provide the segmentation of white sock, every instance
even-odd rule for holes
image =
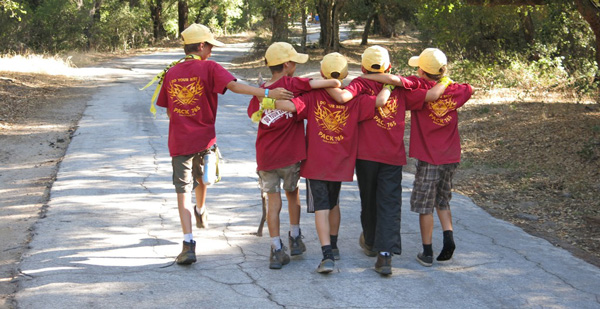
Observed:
[[[193,240],[193,234],[191,233],[187,234],[184,234],[184,241],[189,243],[190,242]]]
[[[277,237],[272,237],[272,247],[275,249],[273,250],[277,250],[281,249],[281,241],[279,236],[275,236]]]
[[[202,215],[205,211],[205,207],[203,206],[200,208],[199,208],[196,206],[195,208],[197,213],[200,215]]]
[[[290,233],[293,238],[295,238],[300,235],[300,226],[298,225],[291,225],[291,228]]]
[[[391,255],[390,252],[380,252],[380,255],[385,256],[390,256]]]

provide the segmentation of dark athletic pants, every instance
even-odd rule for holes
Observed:
[[[401,185],[402,175],[402,166],[390,165],[373,161],[361,160],[356,160],[356,172],[361,200],[361,222],[365,239],[366,245],[372,245],[374,251],[385,251],[397,254],[401,254],[401,242],[400,233],[402,189]]]

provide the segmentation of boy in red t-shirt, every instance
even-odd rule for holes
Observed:
[[[432,236],[434,223],[433,216],[433,211],[435,207],[443,230],[443,247],[436,260],[441,262],[448,261],[452,258],[455,247],[453,236],[452,216],[449,203],[451,198],[452,180],[454,173],[460,162],[461,148],[458,127],[458,116],[457,109],[465,104],[471,97],[473,90],[469,84],[450,84],[442,96],[436,101],[427,103],[424,109],[411,111],[411,132],[409,150],[409,156],[418,159],[413,190],[411,197],[411,211],[419,213],[419,218],[423,247],[423,251],[417,255],[417,261],[425,266],[431,266],[433,261]],[[418,67],[418,75],[426,81],[424,87],[431,87],[445,75],[447,60],[445,55],[441,50],[433,48],[427,48],[418,56],[412,57],[409,61],[409,65]]]
[[[466,103],[472,95],[473,89],[469,84],[450,84],[438,100],[426,104],[424,109],[411,110],[411,130],[409,150],[409,156],[417,159],[417,169],[411,197],[411,210],[418,213],[423,247],[423,251],[417,255],[417,261],[424,266],[431,266],[433,261],[432,239],[433,227],[433,209],[436,209],[443,231],[443,247],[437,258],[439,262],[449,261],[452,257],[455,247],[453,236],[452,216],[449,203],[451,198],[452,180],[455,171],[460,161],[461,149],[458,127],[458,116],[457,109]],[[413,76],[409,77],[387,76],[390,78],[377,78],[377,81],[403,85],[410,88],[430,88],[436,84],[452,82],[445,76],[447,72],[447,58],[441,50],[434,48],[427,48],[418,56],[412,57],[408,62],[410,66],[418,67],[417,73],[419,77]]]
[[[191,217],[192,211],[195,215],[197,228],[207,227],[207,212],[204,205],[207,187],[202,181],[204,156],[216,147],[215,121],[218,102],[218,94],[224,94],[227,89],[237,93],[259,96],[264,95],[264,89],[237,83],[235,77],[217,63],[206,59],[210,57],[213,46],[223,46],[224,44],[216,40],[208,28],[199,24],[193,24],[182,32],[186,58],[166,71],[156,105],[167,108],[169,119],[169,130],[168,145],[173,167],[173,182],[177,195],[178,210],[184,237],[182,252],[176,258],[176,263],[185,265],[196,262],[195,248],[196,243],[193,239]],[[269,97],[284,99],[293,97],[289,91],[281,88],[270,92]],[[195,192],[197,207],[189,204],[192,188]]]
[[[296,119],[297,115],[292,113],[280,110],[263,110],[258,98],[254,97],[250,102],[247,110],[248,116],[259,123],[256,144],[257,171],[261,190],[267,194],[267,221],[271,242],[269,265],[270,269],[280,269],[290,261],[280,236],[280,222],[279,215],[282,207],[281,190],[281,181],[287,198],[290,224],[290,229],[288,236],[291,256],[300,255],[306,250],[299,225],[300,219],[300,200],[298,192],[300,161],[306,158],[304,125]],[[265,62],[271,71],[272,75],[271,79],[259,87],[265,88],[265,93],[277,87],[282,87],[292,92],[296,96],[316,88],[338,87],[342,84],[336,80],[314,80],[307,78],[293,77],[297,63],[305,63],[308,59],[308,55],[297,53],[291,44],[283,42],[277,42],[270,45],[265,54]]]
[[[406,164],[406,153],[404,147],[405,109],[422,109],[426,100],[435,100],[443,91],[442,85],[432,89],[410,89],[398,87],[393,91],[385,106],[378,108],[374,118],[360,123],[358,127],[358,153],[356,163],[356,172],[361,200],[361,223],[363,232],[359,235],[359,243],[367,256],[377,256],[374,270],[383,275],[390,275],[392,270],[391,263],[392,254],[401,254],[400,222],[401,220],[402,166]],[[359,94],[373,95],[382,89],[383,84],[363,77],[357,77],[344,90],[328,89],[329,93],[341,103]],[[391,66],[387,50],[379,46],[373,46],[366,49],[362,56],[362,70],[369,75],[377,75],[389,71]]]
[[[315,223],[322,250],[323,257],[317,269],[318,273],[331,273],[334,269],[336,260],[340,258],[337,240],[341,217],[339,203],[339,197],[342,181],[352,181],[358,146],[358,123],[375,117],[375,108],[383,106],[386,101],[373,96],[361,95],[344,104],[338,104],[323,88],[306,93],[289,101],[277,101],[275,107],[297,113],[300,124],[306,118],[306,138],[307,158],[301,162],[300,175],[306,179],[308,212],[315,213]],[[347,59],[339,53],[330,53],[324,57],[321,63],[321,75],[328,80],[335,79],[342,80],[348,75]]]

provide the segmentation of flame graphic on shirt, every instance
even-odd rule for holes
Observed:
[[[445,99],[441,99],[437,100],[434,102],[429,103],[429,108],[436,117],[441,118],[445,116],[448,112],[455,109],[456,103],[451,100],[451,98],[447,98]]]
[[[347,121],[349,116],[346,108],[345,109],[333,112],[325,106],[327,104],[323,101],[318,103],[317,109],[315,112],[315,118],[320,127],[327,131],[329,131],[337,134],[341,133]]]
[[[397,99],[398,98],[393,97],[388,100],[384,106],[378,108],[380,114],[382,118],[391,118],[395,117],[398,108]]]
[[[175,80],[171,80],[168,90],[169,96],[173,99],[176,104],[181,105],[187,105],[194,104],[203,93],[204,88],[200,80],[196,81],[195,83],[191,83],[185,86],[177,84]]]

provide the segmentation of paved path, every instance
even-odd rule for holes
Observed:
[[[513,307],[600,308],[600,270],[539,238],[528,235],[519,228],[490,216],[466,197],[456,194],[452,202],[457,249],[453,263],[424,268],[414,260],[419,249],[418,216],[407,210],[413,175],[404,174],[402,222],[403,254],[393,258],[393,275],[385,279],[373,271],[374,259],[365,256],[359,248],[359,199],[356,183],[344,183],[341,196],[342,224],[339,241],[342,257],[333,273],[325,276],[314,271],[321,257],[312,214],[303,213],[301,223],[308,251],[280,270],[268,270],[269,237],[255,237],[261,210],[254,159],[255,125],[248,119],[245,112],[249,97],[230,93],[220,97],[217,127],[218,141],[226,161],[222,182],[209,188],[210,229],[195,232],[199,262],[188,267],[171,264],[180,250],[182,238],[171,179],[170,160],[166,146],[168,121],[162,109],[154,120],[148,110],[152,90],[138,91],[152,75],[182,54],[161,53],[122,60],[108,74],[117,79],[110,83],[102,83],[91,100],[63,161],[52,190],[47,215],[36,224],[34,238],[21,263],[20,289],[16,296],[19,308],[274,308],[278,307],[299,308],[420,308],[500,308]],[[213,59],[225,64],[245,47],[239,44],[232,49],[215,48]],[[441,232],[436,220],[433,251],[440,251]],[[282,211],[282,231],[288,231],[287,211]],[[301,191],[303,203],[305,191],[302,183]]]

